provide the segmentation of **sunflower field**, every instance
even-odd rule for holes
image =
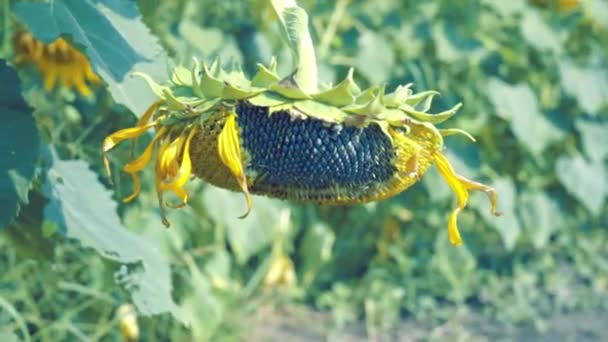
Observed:
[[[608,339],[608,88],[608,0],[242,0],[0,0],[0,341],[431,341],[554,340],[599,341]]]

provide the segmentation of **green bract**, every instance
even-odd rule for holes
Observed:
[[[169,110],[184,110],[189,106],[204,118],[206,113],[216,112],[219,106],[246,100],[254,106],[268,107],[270,113],[287,110],[293,110],[303,116],[337,124],[344,122],[361,127],[374,123],[380,125],[385,131],[388,126],[405,128],[412,123],[425,125],[439,136],[460,133],[474,140],[466,131],[455,129],[438,129],[434,126],[452,117],[463,104],[459,103],[446,111],[436,114],[428,113],[433,99],[439,93],[435,91],[413,92],[410,84],[398,86],[392,93],[386,94],[384,85],[361,90],[353,79],[354,69],[350,69],[344,80],[335,85],[329,85],[314,93],[308,93],[299,87],[293,74],[282,79],[276,72],[276,61],[273,57],[268,66],[258,65],[258,71],[250,81],[238,65],[222,67],[219,60],[215,60],[210,66],[205,62],[194,61],[194,67],[190,70],[181,66],[174,67],[169,86],[159,85],[147,75],[139,73],[135,74],[143,77],[158,97],[165,100]]]

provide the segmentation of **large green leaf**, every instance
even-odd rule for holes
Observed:
[[[529,10],[524,13],[520,26],[521,33],[526,41],[532,46],[540,50],[549,51],[557,53],[560,53],[562,44],[557,33],[553,31],[551,27],[544,22],[539,12],[535,10]]]
[[[166,255],[159,252],[158,243],[148,236],[135,234],[124,228],[116,211],[117,206],[110,193],[99,182],[96,175],[84,161],[63,161],[58,159],[53,151],[51,153],[53,161],[47,175],[47,181],[44,186],[44,193],[50,201],[44,211],[46,219],[57,223],[69,238],[77,240],[85,247],[92,248],[104,257],[126,265],[117,274],[117,279],[131,291],[132,298],[140,313],[149,315],[169,312],[181,320],[180,310],[171,297],[172,288],[171,271]]]
[[[605,95],[608,94],[608,69],[598,66],[589,66],[581,67],[567,60],[562,60],[559,65],[559,69],[561,77],[561,83],[566,93],[575,98],[583,111],[590,114],[594,115],[598,115],[602,106],[608,104],[608,97]]]
[[[357,70],[373,84],[380,84],[390,79],[395,60],[394,51],[384,38],[373,32],[369,31],[364,31],[358,39],[358,53],[356,57],[356,64]]]
[[[237,218],[245,211],[245,201],[242,194],[229,191],[210,186],[205,189],[204,194],[205,205],[214,221],[226,228],[229,242],[238,262],[244,263],[252,256],[270,245],[277,227],[281,220],[282,211],[289,210],[285,204],[277,200],[264,197],[254,196],[254,208],[245,220]]]
[[[605,198],[608,193],[608,179],[606,169],[601,161],[589,162],[580,156],[574,157],[561,156],[557,161],[555,171],[558,178],[567,191],[580,201],[592,214],[599,215],[603,207]]]
[[[145,72],[161,83],[166,79],[167,60],[156,39],[142,22],[135,2],[120,2],[109,0],[56,0],[48,3],[39,3],[21,2],[16,4],[14,10],[16,15],[37,38],[45,42],[51,42],[64,33],[70,35],[75,43],[83,47],[95,70],[107,83],[115,100],[139,115],[154,101],[155,97],[142,80],[129,76],[134,71]]]
[[[586,11],[588,16],[593,20],[596,25],[600,26],[604,29],[608,28],[608,3],[603,0],[587,0],[581,2]]]
[[[518,212],[526,234],[531,240],[533,244],[536,248],[541,248],[545,246],[553,234],[563,227],[564,221],[559,205],[545,192],[535,191],[528,191],[521,195],[518,205]]]
[[[20,83],[14,70],[6,65],[5,60],[0,60],[0,111],[3,121],[0,128],[0,229],[10,223],[18,213],[21,203],[28,203],[28,193],[36,168],[36,162],[38,158],[40,142],[32,111],[24,101],[21,95]]]
[[[581,136],[583,147],[588,157],[593,160],[600,161],[607,157],[608,157],[608,122],[596,122],[580,119],[575,122],[575,125]]]
[[[330,261],[332,254],[332,249],[334,245],[336,237],[334,231],[330,229],[327,225],[321,223],[317,223],[306,230],[300,250],[300,255],[302,262],[301,271],[303,284],[307,285],[311,283],[318,272],[324,264]]]
[[[537,98],[528,84],[524,84],[510,85],[496,78],[492,78],[488,82],[487,92],[490,100],[494,105],[497,115],[510,122],[511,129],[520,143],[527,147],[532,153],[537,154],[541,153],[549,144],[562,138],[564,133],[550,121],[547,118],[540,110]]]
[[[495,10],[502,16],[508,17],[519,13],[525,10],[526,8],[525,0],[498,1],[490,0],[482,0],[481,2],[485,5],[491,6]]]
[[[455,20],[448,19],[434,24],[432,30],[437,57],[441,61],[447,63],[453,63],[465,58],[472,60],[477,59],[484,51],[480,44],[472,35],[461,28]]]

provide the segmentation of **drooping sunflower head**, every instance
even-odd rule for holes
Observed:
[[[59,38],[50,44],[46,44],[34,38],[33,34],[26,32],[19,32],[14,36],[15,62],[18,65],[34,64],[44,80],[44,87],[46,91],[51,92],[56,86],[58,82],[61,87],[76,89],[81,95],[86,97],[92,94],[90,86],[101,84],[101,79],[94,72],[87,57],[63,38]]]
[[[239,68],[223,69],[217,61],[210,66],[197,62],[191,70],[176,66],[169,86],[158,85],[146,75],[141,74],[160,98],[143,115],[135,127],[120,130],[106,138],[103,148],[105,154],[123,140],[133,140],[153,128],[155,135],[142,154],[125,165],[123,170],[132,176],[135,188],[132,194],[125,198],[126,202],[133,200],[140,191],[139,173],[154,159],[157,192],[164,223],[168,225],[165,215],[163,194],[168,191],[180,198],[181,202],[167,206],[178,207],[187,204],[188,196],[184,186],[192,174],[214,185],[245,193],[249,210],[252,205],[250,192],[276,197],[330,204],[364,203],[394,196],[418,181],[433,163],[457,195],[458,203],[449,220],[450,242],[460,245],[461,239],[456,224],[457,216],[467,203],[469,190],[480,190],[489,194],[495,212],[496,196],[492,188],[459,176],[442,153],[444,135],[462,134],[472,139],[466,132],[456,129],[438,129],[434,126],[448,119],[460,108],[460,104],[442,113],[428,114],[432,99],[438,93],[431,91],[414,94],[410,85],[399,87],[392,93],[384,94],[384,86],[361,91],[354,81],[352,71],[338,84],[310,95],[293,86],[293,80],[278,78],[274,60],[268,67],[260,65],[259,72],[249,81]]]
[[[139,172],[155,158],[156,187],[163,220],[166,226],[164,192],[173,192],[182,202],[169,206],[180,207],[187,203],[189,194],[183,189],[189,177],[194,175],[216,186],[244,193],[247,200],[248,213],[252,206],[251,193],[279,198],[328,204],[352,204],[381,200],[398,194],[417,182],[433,163],[457,196],[457,205],[449,217],[448,230],[451,243],[459,245],[462,241],[457,225],[457,217],[467,204],[469,190],[479,190],[489,195],[493,210],[496,214],[496,194],[492,188],[465,178],[456,173],[442,152],[444,135],[460,134],[474,140],[467,132],[457,129],[437,129],[437,125],[452,117],[460,109],[461,103],[439,114],[429,113],[433,99],[438,93],[434,91],[414,93],[410,84],[397,87],[392,93],[385,93],[386,85],[376,86],[363,90],[354,81],[352,68],[339,84],[323,86],[317,84],[315,58],[306,23],[307,16],[300,8],[289,7],[287,16],[279,14],[286,7],[276,8],[281,21],[291,28],[286,33],[297,68],[290,76],[278,77],[274,58],[268,66],[259,65],[257,73],[250,80],[235,64],[225,69],[218,60],[210,65],[196,61],[190,70],[180,66],[174,68],[168,85],[158,85],[148,76],[140,73],[158,97],[134,127],[121,130],[107,137],[103,146],[104,155],[123,140],[134,139],[151,129],[155,131],[153,139],[142,154],[125,165],[123,170],[134,178],[135,190],[124,201],[132,201],[140,191]]]

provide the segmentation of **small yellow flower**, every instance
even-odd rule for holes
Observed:
[[[292,260],[287,256],[281,254],[277,254],[273,259],[264,279],[264,286],[271,287],[279,285],[289,287],[293,287],[296,283],[296,277],[295,268]]]
[[[49,44],[45,44],[35,39],[32,34],[23,32],[15,35],[15,48],[16,52],[15,63],[19,65],[31,63],[35,65],[43,77],[45,90],[49,92],[55,88],[58,80],[60,85],[66,88],[75,88],[81,95],[87,97],[93,93],[88,85],[97,85],[101,83],[101,79],[94,73],[88,59],[85,55],[62,38],[60,38]]]
[[[562,13],[568,13],[574,11],[579,6],[580,0],[552,0],[554,1],[548,0],[531,0],[534,4],[545,7],[551,7],[556,9]]]
[[[121,335],[125,341],[131,342],[138,341],[140,333],[138,324],[137,319],[137,315],[134,306],[131,304],[123,304],[118,308],[116,313],[119,324]]]

